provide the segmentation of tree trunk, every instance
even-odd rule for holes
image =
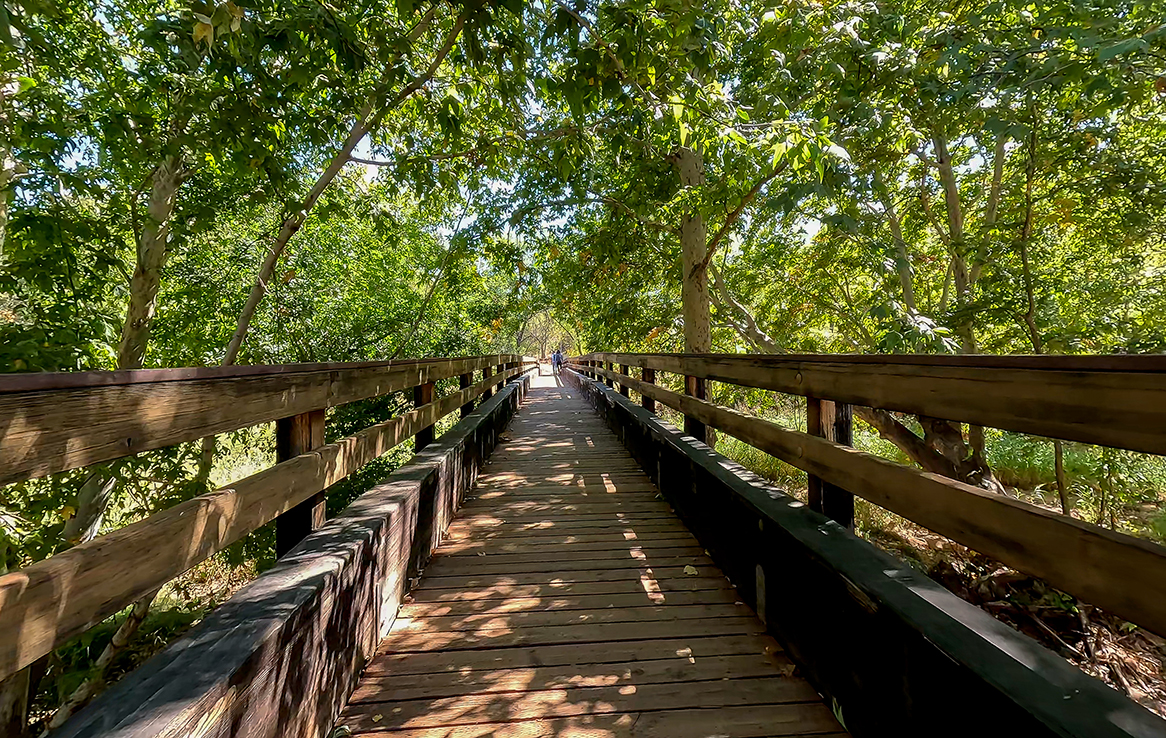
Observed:
[[[117,473],[117,461],[109,465],[103,465],[93,469],[78,493],[76,510],[73,516],[67,520],[62,535],[67,542],[74,545],[91,540],[98,535],[111,499],[119,480]]]
[[[707,232],[703,217],[698,211],[692,210],[681,215],[680,234],[682,258],[682,305],[683,327],[686,353],[707,353],[711,351],[711,320],[707,265],[704,260],[708,252]],[[682,189],[699,187],[706,183],[701,153],[686,147],[679,147],[674,155],[674,163],[678,172]],[[685,431],[715,448],[714,430],[693,418],[686,418]],[[686,392],[701,399],[707,397],[705,380],[686,376]]]
[[[682,310],[686,353],[708,353],[711,349],[710,307],[707,269],[702,265],[707,251],[707,239],[706,226],[700,212],[690,211],[681,216],[680,235],[682,258]],[[705,178],[701,154],[687,147],[679,147],[673,156],[682,188],[698,187],[704,184]]]
[[[135,602],[127,618],[118,629],[111,640],[103,650],[94,665],[96,675],[89,678],[76,688],[54,714],[49,724],[47,733],[62,726],[68,718],[95,696],[104,684],[103,674],[112,662],[128,645],[130,640],[143,623],[158,592],[157,589]]]
[[[737,333],[765,352],[775,354],[788,353],[780,346],[764,331],[760,328],[752,314],[734,297],[722,278],[718,269],[711,264],[707,267],[711,274],[715,290],[710,292],[710,298],[717,307],[719,313],[723,313]],[[729,316],[735,313],[737,320]]]
[[[1043,340],[1035,319],[1036,302],[1035,297],[1035,286],[1031,270],[1028,247],[1031,239],[1033,223],[1033,192],[1036,174],[1037,120],[1034,114],[1031,125],[1025,172],[1025,210],[1019,240],[1019,247],[1022,264],[1022,276],[1025,293],[1025,311],[1021,317],[1028,332],[1033,351],[1037,354],[1044,354]],[[1071,515],[1071,507],[1068,496],[1068,486],[1064,468],[1063,451],[1063,441],[1054,438],[1053,443],[1054,453],[1055,481],[1062,514]]]
[[[973,354],[978,352],[975,336],[972,314],[968,306],[971,301],[974,284],[980,269],[980,264],[968,250],[965,231],[965,220],[958,183],[945,137],[937,132],[933,136],[939,179],[944,193],[952,258],[952,267],[957,305],[960,310],[955,328],[960,340],[961,353]],[[972,482],[998,493],[1006,493],[1005,487],[996,480],[986,459],[986,448],[983,427],[969,424],[967,442],[970,452],[948,455],[957,465],[969,468]],[[1003,156],[1003,143],[999,142],[998,150]]]
[[[1063,442],[1059,440],[1053,440],[1054,450],[1055,474],[1058,495],[1063,515],[1070,515],[1070,506],[1068,496],[1068,489],[1064,467],[1063,454]]]
[[[4,148],[0,153],[0,263],[3,263],[4,257],[7,232],[9,205],[11,199],[12,187],[16,178],[22,170],[18,162],[12,157],[10,149]]]
[[[949,458],[932,447],[897,419],[889,411],[853,405],[854,414],[877,431],[881,437],[895,445],[914,462],[926,471],[955,479],[960,479],[959,472],[955,465]]]
[[[464,26],[466,18],[464,13],[457,18],[444,43],[425,72],[417,76],[390,101],[377,111],[373,100],[367,103],[352,126],[343,144],[297,209],[286,218],[261,267],[246,303],[238,319],[236,329],[227,347],[222,365],[227,366],[234,364],[258,305],[267,291],[267,285],[287,244],[302,226],[320,197],[351,158],[352,152],[362,139],[381,122],[384,116],[428,82],[452,49]],[[410,42],[414,41],[428,25],[429,14],[410,35]]]
[[[352,152],[362,139],[393,109],[423,86],[433,75],[453,47],[464,26],[466,17],[463,12],[456,20],[443,45],[426,71],[416,77],[379,111],[375,112],[375,99],[383,90],[378,91],[359,113],[343,144],[295,212],[285,219],[278,234],[261,266],[244,307],[238,318],[236,328],[229,342],[221,366],[230,366],[235,363],[259,304],[267,291],[267,286],[285,248],[306,220],[308,215],[322,194],[352,157]],[[202,439],[196,477],[204,481],[210,478],[217,441],[213,435]],[[408,35],[409,46],[428,29],[438,6],[434,5]],[[387,73],[399,59],[398,54],[385,68]]]
[[[904,305],[909,313],[914,316],[917,312],[910,261],[905,240],[902,231],[901,222],[893,201],[885,187],[881,174],[876,168],[874,180],[878,196],[887,216],[889,226],[895,246],[896,254],[896,266],[903,295]]]
[[[150,194],[146,219],[137,246],[136,266],[130,282],[130,297],[118,351],[118,369],[138,369],[142,367],[152,321],[156,311],[156,300],[160,285],[161,273],[167,253],[171,217],[174,210],[176,195],[184,176],[183,164],[179,156],[168,156],[150,176]]]
[[[947,214],[949,245],[952,255],[952,266],[957,306],[961,309],[956,328],[961,344],[962,353],[976,353],[976,348],[972,321],[969,311],[964,309],[971,298],[972,281],[967,258],[967,249],[964,230],[964,216],[959,188],[946,139],[937,133],[933,136],[939,180],[944,193],[945,209]]]
[[[0,142],[0,265],[4,260],[9,208],[13,185],[18,176],[27,171],[13,155],[12,148],[12,141],[6,139]],[[9,119],[11,102],[8,98],[19,88],[14,79],[8,74],[0,79],[0,130],[7,130],[10,125]]]
[[[147,218],[138,239],[135,269],[130,282],[130,297],[118,351],[117,369],[141,369],[144,360],[168,247],[171,220],[178,191],[185,176],[184,164],[179,156],[169,156],[151,173]],[[110,464],[94,468],[78,493],[76,514],[66,522],[62,535],[72,545],[97,538],[119,480],[119,461]],[[136,602],[130,616],[120,628],[97,662],[95,674],[77,687],[53,717],[50,728],[59,726],[78,708],[87,703],[102,685],[105,668],[124,649],[144,618],[156,593],[152,593]]]

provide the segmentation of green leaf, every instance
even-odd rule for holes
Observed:
[[[1143,51],[1147,49],[1148,45],[1146,41],[1140,37],[1123,41],[1100,49],[1098,53],[1098,60],[1102,62],[1108,61],[1118,56],[1137,51]]]

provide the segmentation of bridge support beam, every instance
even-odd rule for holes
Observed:
[[[624,397],[629,397],[629,387],[621,381],[619,391]],[[626,376],[630,376],[630,370],[628,365],[622,364],[620,366],[620,373]]]
[[[708,442],[708,432],[705,424],[693,417],[685,416],[684,425],[684,432],[702,442]],[[706,399],[706,379],[690,376],[685,376],[685,394],[701,400]]]
[[[852,409],[849,404],[807,397],[807,433],[848,446],[853,445],[852,430]],[[811,509],[824,514],[849,530],[854,529],[854,495],[839,487],[828,483],[813,475],[808,476],[808,502]]]
[[[286,461],[325,444],[325,409],[318,409],[276,421],[276,443],[277,461]],[[322,526],[325,520],[326,492],[321,491],[276,518],[276,557],[281,558],[311,532]]]
[[[644,367],[641,372],[641,378],[643,382],[650,384],[655,384],[655,369]],[[641,406],[650,411],[655,413],[655,399],[646,395],[641,395]]]
[[[416,386],[413,390],[413,399],[414,409],[419,408],[434,401],[434,384],[431,382]],[[433,441],[434,437],[434,426],[431,425],[419,431],[418,431],[414,438],[415,453],[421,451]]]
[[[467,389],[473,385],[473,372],[459,375],[459,389]],[[473,412],[474,406],[473,399],[460,407],[460,418],[463,419]]]

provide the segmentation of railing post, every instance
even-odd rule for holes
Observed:
[[[276,443],[277,461],[285,461],[324,445],[325,409],[319,409],[276,421]],[[325,518],[326,492],[321,491],[276,518],[276,556],[281,558],[312,531],[323,525]]]
[[[482,401],[488,400],[493,395],[492,384],[490,384],[481,395]],[[487,366],[482,369],[483,380],[489,379],[492,375],[493,366]]]
[[[849,404],[807,397],[807,429],[809,434],[844,445],[852,445],[852,409]],[[826,515],[848,529],[853,530],[854,520],[854,498],[852,494],[813,475],[808,476],[808,502],[811,509]]]
[[[620,385],[620,394],[625,397],[629,397],[629,387],[625,384],[621,382]],[[630,376],[630,371],[628,365],[622,364],[620,366],[620,373],[626,376]]]
[[[684,432],[702,442],[707,442],[707,429],[704,423],[692,417],[685,415]],[[690,396],[702,400],[706,399],[706,383],[704,379],[685,375],[685,393]]]
[[[644,367],[641,373],[641,378],[644,383],[651,384],[655,384],[655,369]],[[641,394],[641,406],[652,412],[655,412],[655,398]]]
[[[604,378],[605,385],[609,388],[614,388],[614,381],[608,376]],[[613,371],[614,367],[613,362],[608,361],[603,363],[607,371]]]
[[[420,408],[432,402],[434,398],[434,385],[431,381],[414,387],[413,396],[414,409]],[[434,426],[431,425],[419,431],[418,431],[414,438],[415,453],[420,451],[434,441]]]
[[[0,736],[19,738],[28,735],[28,716],[30,700],[31,674],[33,666],[28,666],[4,680],[0,680]]]
[[[459,376],[459,389],[463,390],[469,388],[473,383],[473,372],[464,373]],[[460,418],[463,419],[473,412],[475,402],[471,400],[461,406],[460,411]]]

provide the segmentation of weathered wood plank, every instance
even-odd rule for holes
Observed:
[[[522,720],[687,708],[710,710],[733,706],[756,706],[797,703],[811,703],[825,712],[811,686],[800,679],[767,676],[758,678],[697,683],[645,684],[629,690],[617,686],[579,687],[524,691],[521,697],[510,705],[506,715],[508,720]],[[357,732],[375,729],[440,727],[494,722],[499,701],[497,694],[485,693],[442,698],[384,702],[361,702],[349,705],[340,719]]]
[[[516,408],[523,386],[513,384],[380,484],[356,500],[336,519],[312,535],[268,572],[244,588],[191,631],[104,694],[60,730],[65,738],[115,734],[124,738],[153,738],[157,736],[205,736],[263,738],[319,738],[327,733],[381,636],[390,627],[407,585],[407,572],[422,565],[432,552],[432,529],[474,478],[475,469],[493,448],[497,434]]]
[[[567,736],[614,738],[778,738],[785,736],[813,735],[817,738],[846,738],[847,734],[837,730],[837,723],[827,708],[821,704],[795,703],[791,704],[719,708],[715,710],[703,709],[684,709],[605,714],[563,718],[491,722],[433,728],[411,728],[389,731],[374,729],[356,734],[368,738],[560,738]]]
[[[459,653],[457,664],[441,653],[382,653],[369,664],[365,674],[376,676],[397,676],[456,673],[462,670],[501,669],[541,666],[577,666],[635,661],[668,659],[674,657],[701,659],[725,655],[759,654],[772,655],[781,653],[782,649],[771,637],[764,635],[720,635],[711,637],[673,639],[659,638],[611,643],[604,648],[595,648],[591,643],[519,648],[484,649]]]
[[[412,636],[450,634],[469,632],[488,637],[492,630],[498,632],[507,629],[542,627],[567,628],[586,625],[617,623],[638,623],[643,625],[684,620],[703,620],[712,621],[722,618],[753,617],[753,613],[742,604],[701,604],[682,606],[671,603],[664,605],[641,605],[622,607],[606,607],[588,610],[551,610],[539,612],[503,612],[493,611],[476,615],[437,616],[432,614],[411,618],[402,616],[394,623],[393,632]]]
[[[796,467],[1019,570],[1047,580],[1052,585],[1157,633],[1166,634],[1166,587],[1147,586],[1148,582],[1166,582],[1166,551],[1164,547],[933,474],[925,473],[863,452],[706,402],[627,378],[632,387],[681,412],[697,418]]]
[[[687,655],[675,655],[667,659],[541,667],[521,667],[506,669],[465,669],[450,673],[397,676],[369,676],[363,679],[349,703],[438,698],[472,694],[485,694],[576,687],[613,686],[699,682],[772,676],[777,669],[791,670],[792,664],[781,654],[768,655],[756,654],[713,656],[690,660]]]
[[[458,602],[428,603],[413,602],[402,607],[400,614],[401,618],[462,617],[497,617],[511,614],[566,613],[577,610],[609,610],[625,608],[638,608],[656,605],[641,593],[636,595],[616,594],[582,595],[555,597],[518,598],[499,602],[486,600]],[[671,593],[666,600],[667,605],[677,607],[700,605],[740,605],[741,601],[734,591],[726,589]],[[589,662],[587,656],[581,654],[579,663]]]
[[[1166,733],[1166,722],[1111,688],[1083,673],[1058,656],[886,553],[861,540],[763,480],[614,393],[569,371],[566,380],[580,389],[602,419],[617,432],[648,473],[656,473],[663,491],[734,583],[742,599],[756,609],[802,671],[834,705],[856,736],[912,735],[981,736],[1005,724],[1024,736],[1098,738],[1155,738]],[[960,711],[965,704],[977,704],[980,710]]]
[[[325,410],[320,409],[288,418],[281,419],[276,422],[276,454],[279,462],[291,459],[325,445]],[[312,531],[322,526],[325,519],[326,498],[323,489],[276,518],[276,556],[281,558]]]
[[[65,378],[53,375],[62,388],[3,392],[3,385],[26,386],[30,380],[8,382],[9,377],[0,377],[0,485],[93,464],[311,411],[403,390],[498,362],[498,357],[480,357],[318,371],[249,374],[205,377],[196,372],[189,378],[70,386]],[[152,370],[189,375],[188,370]]]
[[[700,378],[865,406],[912,413],[1026,433],[1166,455],[1166,371],[1166,360],[1159,356],[1098,357],[1011,357],[785,356],[591,354],[602,359]]]
[[[482,394],[488,383],[484,381],[398,417],[373,426],[357,434],[280,463],[229,486],[188,501],[0,578],[0,679],[12,673],[242,537],[315,495],[455,410],[469,398]]]

